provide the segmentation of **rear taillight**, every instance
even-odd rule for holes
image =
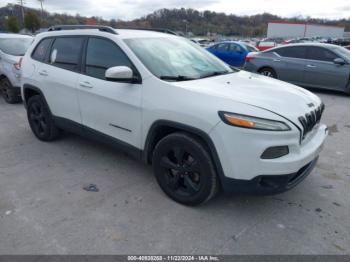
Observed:
[[[251,55],[248,54],[245,59],[246,62],[251,62],[251,61],[254,57],[255,56]]]
[[[20,70],[22,66],[23,58],[24,57],[21,57],[18,62],[19,63],[15,63],[14,66],[16,70]]]

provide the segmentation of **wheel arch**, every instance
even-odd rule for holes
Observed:
[[[7,78],[7,76],[3,74],[0,74],[0,81],[2,81],[2,80]]]
[[[42,97],[45,104],[51,113],[50,108],[43,93],[38,87],[28,84],[24,84],[23,87],[23,100],[25,107],[27,107],[27,103],[30,98],[35,95],[39,95]]]
[[[275,68],[270,65],[264,65],[260,67],[259,67],[257,71],[259,73],[264,69],[270,69],[274,71],[278,79],[279,77],[279,75]]]
[[[6,75],[4,74],[0,74],[0,82],[6,79],[9,81],[12,86],[12,84],[11,79]]]
[[[160,140],[168,135],[172,133],[179,132],[183,132],[193,136],[197,138],[203,145],[207,149],[215,167],[215,171],[216,171],[220,181],[222,181],[224,174],[222,166],[217,151],[213,142],[209,135],[205,132],[197,128],[191,126],[176,122],[165,120],[159,120],[154,122],[148,132],[143,153],[143,159],[146,163],[151,164],[153,152],[155,147]]]
[[[350,76],[349,74],[349,79],[347,85],[345,87],[345,94],[346,92],[349,96],[350,94]]]

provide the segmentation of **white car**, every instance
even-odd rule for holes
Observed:
[[[291,189],[304,179],[314,167],[327,134],[327,127],[320,122],[324,106],[319,98],[306,90],[287,83],[243,71],[234,70],[186,38],[155,32],[136,30],[116,30],[106,27],[59,26],[37,36],[35,42],[25,55],[23,63],[22,96],[26,106],[30,125],[36,137],[46,142],[56,139],[63,129],[106,142],[123,150],[153,166],[155,175],[160,186],[169,197],[182,204],[195,205],[202,203],[213,197],[219,188],[228,193],[275,194]]]
[[[21,59],[24,54],[33,41],[33,37],[24,35],[14,34],[0,34],[0,90],[6,102],[11,104],[16,103],[21,101],[20,88],[20,65]]]

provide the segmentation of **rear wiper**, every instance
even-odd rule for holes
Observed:
[[[177,76],[160,76],[160,79],[164,80],[177,81],[186,81],[195,80],[199,78],[188,77],[188,76],[179,75]]]
[[[201,76],[201,78],[206,78],[216,76],[228,74],[233,72],[225,71],[213,71],[215,72],[210,72],[206,74]]]

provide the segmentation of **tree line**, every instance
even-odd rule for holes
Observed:
[[[138,19],[130,21],[125,21],[116,19],[106,20],[100,17],[85,17],[78,14],[74,16],[66,14],[51,13],[37,9],[25,8],[25,18],[22,22],[20,6],[16,5],[9,5],[0,9],[0,31],[18,32],[21,28],[25,28],[33,33],[40,28],[46,28],[53,25],[64,24],[69,24],[73,25],[94,23],[111,26],[115,28],[164,28],[185,33],[190,33],[203,36],[209,33],[213,33],[226,36],[235,36],[254,37],[265,36],[268,22],[280,20],[291,22],[304,22],[345,27],[346,31],[350,31],[350,19],[329,20],[323,19],[317,19],[306,17],[283,18],[278,16],[267,13],[249,16],[239,16],[232,14],[228,14],[209,11],[201,11],[183,8],[177,9],[161,9]]]

